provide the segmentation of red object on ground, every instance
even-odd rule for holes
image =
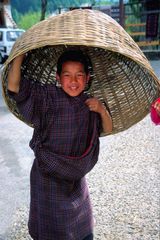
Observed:
[[[160,103],[160,98],[159,98],[157,99],[156,100],[156,101],[153,102],[151,108],[151,119],[156,125],[160,125],[160,117],[157,112],[155,108],[154,107],[155,102],[159,101],[158,102]]]

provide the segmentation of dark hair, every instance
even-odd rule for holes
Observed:
[[[85,73],[88,74],[89,72],[89,68],[91,64],[87,55],[86,57],[83,52],[80,50],[69,50],[64,52],[63,52],[61,56],[59,58],[57,62],[57,74],[60,75],[62,70],[62,66],[65,62],[69,61],[73,61],[82,63],[83,64]]]

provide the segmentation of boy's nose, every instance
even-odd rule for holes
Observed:
[[[71,80],[71,82],[77,82],[77,77],[75,76],[73,76]]]

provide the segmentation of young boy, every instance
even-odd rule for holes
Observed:
[[[41,86],[38,82],[32,82],[28,79],[21,79],[21,66],[24,56],[19,56],[14,59],[8,75],[8,91],[11,97],[15,100],[20,112],[27,121],[33,124],[34,128],[34,134],[30,142],[30,146],[34,152],[35,157],[31,172],[31,196],[29,220],[29,233],[34,240],[93,240],[93,219],[89,193],[86,182],[85,176],[94,166],[98,160],[99,148],[99,136],[101,128],[108,133],[112,131],[112,122],[110,114],[104,107],[100,101],[95,98],[89,98],[84,92],[86,85],[90,81],[89,67],[84,54],[80,51],[75,51],[71,50],[63,53],[58,60],[56,78],[61,87],[57,87],[53,84]]]

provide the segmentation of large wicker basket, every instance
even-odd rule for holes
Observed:
[[[91,59],[93,69],[92,82],[89,93],[99,99],[107,105],[112,115],[114,129],[113,134],[127,129],[144,118],[149,113],[150,105],[160,94],[160,84],[151,66],[146,58],[135,42],[117,22],[107,15],[101,12],[93,10],[75,10],[53,17],[51,17],[35,25],[23,34],[16,42],[8,59],[5,64],[2,76],[3,95],[10,111],[20,119],[24,121],[23,116],[21,116],[14,101],[9,98],[7,91],[7,75],[11,61],[17,56],[23,53],[28,53],[22,67],[22,75],[27,76],[28,79],[39,81],[43,84],[49,83],[51,84],[55,83],[56,62],[61,53],[67,49],[72,48],[77,48],[83,50]]]

